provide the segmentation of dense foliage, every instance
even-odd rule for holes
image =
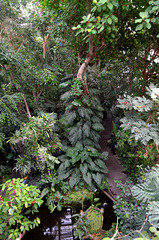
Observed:
[[[121,230],[123,234],[141,227],[153,201],[155,210],[158,214],[158,198],[155,194],[158,182],[158,167],[149,172],[158,161],[159,147],[159,96],[158,73],[158,42],[159,36],[158,29],[159,19],[158,15],[159,5],[159,0],[125,0],[121,1],[115,0],[49,0],[13,0],[0,1],[0,117],[0,168],[4,177],[8,174],[10,166],[18,171],[22,177],[29,175],[28,182],[33,180],[34,184],[40,188],[42,198],[45,198],[51,212],[56,208],[61,209],[66,195],[70,191],[86,188],[90,190],[109,188],[106,178],[108,171],[103,160],[107,160],[108,152],[100,153],[100,133],[103,129],[103,118],[109,113],[115,117],[113,141],[115,145],[116,151],[126,172],[137,186],[130,186],[130,191],[134,198],[125,200],[125,196],[121,196],[115,205],[116,213],[120,218]],[[17,230],[10,227],[20,220],[9,217],[15,213],[6,202],[10,201],[7,196],[4,210],[3,201],[0,209],[4,215],[8,213],[5,224],[0,223],[0,234],[4,234],[4,229],[7,225],[5,236],[14,238],[29,228],[25,225],[17,226]],[[37,210],[36,204],[32,204],[33,190],[36,196],[39,192],[36,188],[22,184],[19,180],[13,180],[18,184],[17,191],[23,190],[21,205],[18,201],[19,191],[15,197],[15,204],[21,209],[31,205],[32,210]],[[147,230],[152,223],[158,229],[158,218],[154,217],[155,211],[150,211],[148,222],[144,226],[151,239],[152,231],[158,234],[155,229]],[[10,181],[4,184],[11,190],[14,184]],[[25,198],[26,188],[31,200]],[[23,213],[19,212],[19,217],[24,218]],[[39,198],[38,207],[42,203]],[[33,226],[31,222],[27,222],[29,226]],[[35,220],[34,225],[39,222]]]

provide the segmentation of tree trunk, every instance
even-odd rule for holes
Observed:
[[[93,56],[93,37],[92,33],[89,37],[89,51],[87,56],[85,60],[81,66],[80,67],[77,74],[77,78],[82,82],[83,82],[83,87],[84,93],[87,93],[88,91],[87,83],[86,74],[87,67],[90,61],[92,60]],[[87,0],[87,14],[90,14],[91,12],[91,0]]]

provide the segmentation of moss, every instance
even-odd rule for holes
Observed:
[[[84,201],[91,201],[93,196],[93,192],[91,192],[86,189],[81,189],[81,190],[69,192],[65,197],[64,204],[70,205],[71,203],[71,205],[80,204],[78,203],[83,204]]]
[[[79,236],[81,235],[82,237],[82,239],[86,239],[89,237],[94,237],[92,238],[98,240],[102,239],[103,236],[105,232],[106,231],[102,230],[103,220],[103,216],[99,208],[89,207],[86,212],[82,212],[80,217],[78,221],[76,223],[76,235]]]
[[[100,209],[91,207],[87,210],[87,219],[89,223],[89,229],[88,233],[91,234],[89,233],[93,233],[98,230],[102,228],[103,217],[100,211]]]

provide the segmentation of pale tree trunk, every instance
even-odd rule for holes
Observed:
[[[29,108],[25,97],[24,96],[24,101],[27,113],[28,117],[31,118],[31,114]]]
[[[93,56],[93,36],[92,33],[89,37],[89,51],[87,56],[85,60],[80,67],[77,74],[77,78],[82,82],[84,83],[83,87],[84,93],[87,93],[88,91],[87,82],[86,75],[87,67],[90,61],[92,60]],[[91,0],[87,0],[87,14],[90,14],[91,12]]]

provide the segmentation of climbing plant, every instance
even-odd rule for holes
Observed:
[[[101,105],[100,101],[98,97],[98,91],[94,89],[89,89],[89,93],[87,94],[83,94],[83,87],[81,83],[82,82],[77,79],[75,79],[73,84],[72,85],[70,90],[66,92],[61,96],[61,100],[63,100],[65,105],[65,112],[62,118],[61,119],[61,123],[64,125],[66,134],[67,134],[67,138],[74,147],[77,142],[78,142],[82,143],[85,147],[85,145],[89,145],[95,147],[100,148],[99,144],[98,144],[100,136],[99,133],[100,131],[104,130],[102,123],[103,114],[103,110],[104,110]]]

